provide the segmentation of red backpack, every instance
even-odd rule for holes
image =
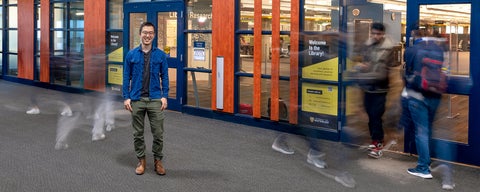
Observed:
[[[408,66],[406,76],[407,86],[423,93],[443,94],[447,91],[448,81],[447,75],[445,70],[443,70],[443,52],[441,48],[433,42],[427,42],[423,45],[419,45],[417,52],[416,57],[421,57],[416,59],[415,65],[419,66],[411,66],[414,68],[410,68],[413,72],[408,73]]]

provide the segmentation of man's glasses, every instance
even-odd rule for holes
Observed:
[[[141,33],[144,35],[153,35],[156,33],[153,31],[142,31]]]

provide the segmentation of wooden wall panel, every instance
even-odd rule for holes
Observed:
[[[271,75],[271,104],[270,108],[271,110],[270,115],[270,119],[274,121],[278,121],[279,119],[279,74],[280,68],[279,64],[280,60],[280,0],[272,0],[272,52]]]
[[[21,78],[33,80],[34,78],[34,41],[34,18],[35,20],[34,11],[34,0],[23,0],[18,2],[18,38],[18,64],[17,62],[18,70],[18,78]]]
[[[84,17],[85,23],[84,32],[85,36],[84,41],[84,56],[85,60],[84,65],[84,88],[91,90],[104,91],[106,82],[105,80],[106,72],[105,48],[106,42],[106,0],[84,0]]]
[[[41,7],[40,24],[41,22],[40,31],[41,35],[40,44],[40,81],[42,82],[46,82],[46,83],[50,82],[50,64],[49,66],[50,60],[50,5],[49,7],[50,1],[48,0],[42,0],[41,3]]]
[[[253,88],[253,118],[261,118],[261,90],[262,84],[261,86],[262,62],[262,0],[255,0],[254,5],[254,44],[254,68],[253,73],[254,71],[253,79],[254,83]]]
[[[298,86],[299,76],[298,78],[299,70],[298,56],[299,54],[299,30],[300,32],[299,23],[300,19],[299,10],[299,1],[291,1],[291,21],[290,44],[290,91],[289,114],[289,123],[294,124],[298,124],[298,101],[299,93]]]
[[[213,56],[212,65],[212,109],[216,111],[216,73],[217,75],[216,66],[216,56],[224,56],[224,83],[223,112],[234,113],[234,45],[235,33],[234,29],[235,7],[235,0],[212,0],[212,13],[213,17],[212,22],[212,58]]]

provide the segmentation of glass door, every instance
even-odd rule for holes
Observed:
[[[154,23],[157,27],[156,39],[153,45],[164,51],[168,56],[167,60],[169,67],[169,81],[170,88],[168,100],[170,110],[174,110],[178,111],[181,109],[184,78],[183,68],[184,64],[183,58],[184,48],[183,44],[184,40],[183,29],[184,29],[183,12],[183,3],[179,2],[146,2],[142,3],[126,3],[124,7],[124,26],[128,26],[128,28],[124,34],[124,46],[129,48],[124,50],[124,55],[130,50],[140,45],[139,28],[142,23],[148,21]]]
[[[473,139],[480,133],[478,129],[479,121],[475,119],[475,114],[478,114],[478,110],[473,106],[478,106],[478,102],[473,98],[478,98],[477,91],[478,87],[474,81],[474,75],[478,73],[478,57],[469,53],[475,53],[474,46],[470,47],[470,42],[477,42],[474,31],[478,24],[470,21],[478,20],[473,14],[475,7],[473,2],[463,1],[459,3],[455,0],[412,0],[408,5],[411,12],[407,12],[407,26],[412,26],[412,24],[418,22],[420,27],[426,30],[429,36],[440,39],[445,49],[444,56],[445,60],[444,67],[447,71],[449,75],[448,93],[443,95],[442,99],[433,123],[432,136],[434,138],[432,144],[432,156],[437,158],[470,164],[480,165],[479,156],[474,151],[478,150],[480,146],[478,139]],[[405,151],[415,152],[414,147],[405,146]],[[414,138],[406,137],[404,143],[409,143]],[[407,27],[407,38],[410,34],[409,31],[412,30]]]

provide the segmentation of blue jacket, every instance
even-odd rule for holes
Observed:
[[[139,100],[140,98],[142,87],[142,77],[144,66],[144,54],[140,46],[136,48],[131,50],[127,53],[123,67],[123,79],[122,94],[124,99]],[[153,47],[151,51],[150,60],[150,76],[149,97],[152,99],[168,98],[169,86],[168,68],[167,57],[165,53],[156,47]],[[160,78],[161,80],[161,87],[160,84]]]

